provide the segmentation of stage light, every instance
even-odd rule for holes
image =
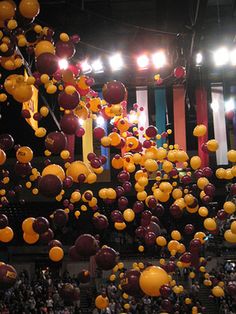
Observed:
[[[98,60],[93,61],[92,66],[94,72],[96,73],[100,73],[104,72],[102,61],[100,59],[96,59]]]
[[[112,70],[112,71],[116,71],[121,69],[123,67],[124,63],[122,58],[120,54],[118,53],[114,55],[109,58],[109,63]]]
[[[83,73],[86,74],[91,72],[92,70],[91,65],[87,62],[89,61],[85,60],[81,63],[81,68]]]
[[[149,57],[148,59],[147,55],[142,55],[138,57],[137,60],[137,64],[140,69],[147,69],[149,64]]]
[[[58,63],[60,70],[66,70],[68,68],[69,64],[67,60],[68,59],[60,59],[58,62]]]
[[[105,121],[103,117],[102,116],[98,116],[96,120],[96,122],[97,126],[101,126],[100,127],[104,126]]]
[[[234,49],[230,54],[230,61],[232,65],[236,65],[236,49]]]
[[[153,64],[156,69],[161,68],[166,65],[166,56],[164,52],[162,51],[161,51],[154,53],[152,56],[152,60]]]
[[[138,123],[138,119],[137,114],[136,112],[131,112],[128,116],[128,118],[129,122],[133,124],[137,124]]]
[[[218,49],[214,52],[214,61],[216,66],[222,66],[227,64],[229,60],[229,52],[227,48],[226,47],[222,47]]]
[[[216,101],[215,101],[211,103],[211,107],[213,111],[214,112],[218,112],[219,108],[219,103]]]
[[[84,119],[80,118],[79,117],[79,122],[80,126],[83,126],[84,123]]]
[[[234,111],[235,107],[234,99],[232,98],[228,99],[230,100],[225,101],[225,111],[226,113],[232,111]]]
[[[200,52],[196,54],[196,66],[198,66],[202,65],[203,57],[201,53]]]

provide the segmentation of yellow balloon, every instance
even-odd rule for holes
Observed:
[[[226,230],[224,234],[224,237],[227,242],[232,243],[236,243],[236,234],[232,233],[231,230]]]
[[[5,152],[1,149],[0,150],[0,165],[3,165],[4,164],[6,160],[6,156]]]
[[[23,222],[22,225],[22,229],[24,232],[25,233],[30,235],[35,233],[35,231],[33,229],[33,224],[35,220],[36,219],[32,217],[28,217],[30,218],[26,218]]]
[[[13,18],[15,14],[15,9],[11,2],[9,1],[0,1],[0,20],[3,21]]]
[[[22,82],[22,83],[17,84],[13,90],[12,95],[15,100],[20,103],[26,102],[30,100],[31,99],[33,95],[33,91],[32,86],[27,84],[27,83]]]
[[[158,165],[156,161],[152,159],[148,159],[144,162],[144,166],[147,171],[152,172],[153,172],[157,171],[158,167]]]
[[[34,234],[30,234],[24,233],[23,236],[24,241],[29,244],[33,244],[37,242],[39,238],[39,234],[35,233]]]
[[[199,188],[199,189],[203,190],[205,186],[209,184],[209,180],[207,178],[203,177],[199,178],[197,181],[197,185]]]
[[[226,201],[223,206],[224,211],[229,214],[230,214],[234,213],[236,209],[236,205],[231,201]]]
[[[162,285],[167,284],[169,283],[169,279],[168,275],[165,270],[160,267],[154,266],[148,266],[141,274],[139,280],[140,287],[145,294],[149,296],[160,296],[160,289]]]
[[[81,161],[73,161],[68,167],[66,171],[66,175],[69,176],[71,176],[74,182],[78,183],[79,182],[78,179],[79,175],[81,174],[85,175],[86,179],[85,178],[85,183],[88,182],[88,176],[91,172],[91,171],[88,165]]]
[[[183,195],[183,193],[181,189],[179,188],[175,188],[172,192],[172,196],[175,200],[181,198]]]
[[[206,218],[204,221],[204,225],[205,229],[208,229],[206,230],[211,231],[216,230],[217,226],[216,221],[214,219],[210,218]]]
[[[171,232],[171,236],[173,240],[177,240],[177,241],[181,240],[181,234],[178,230],[174,230]]]
[[[0,229],[0,241],[5,242],[3,243],[7,243],[9,242],[13,239],[14,235],[13,230],[9,227],[8,226],[2,229]]]
[[[115,222],[114,225],[115,229],[119,231],[121,231],[125,229],[126,227],[126,226],[125,222]]]
[[[38,42],[35,47],[35,56],[37,57],[44,53],[48,53],[55,54],[55,48],[53,44],[49,41],[45,40],[42,40]]]
[[[206,207],[203,206],[199,207],[198,212],[198,213],[201,217],[205,217],[208,216],[208,209]]]
[[[217,286],[215,286],[212,290],[212,294],[216,297],[223,297],[224,295],[224,291],[221,287]]]
[[[227,152],[227,157],[230,162],[236,162],[236,150],[231,150]]]
[[[191,168],[195,170],[200,168],[201,166],[201,158],[198,156],[193,156],[190,160],[190,166],[193,167]]]
[[[195,239],[199,239],[201,241],[202,245],[205,241],[206,234],[205,233],[200,231],[201,232],[196,232],[194,236]]]
[[[170,242],[169,240],[168,246],[168,250],[171,251],[177,251],[178,250],[179,242],[176,240],[171,240]]]
[[[40,6],[37,0],[21,0],[19,7],[19,10],[22,16],[28,19],[32,19],[38,15],[40,10]]]
[[[207,148],[210,152],[214,152],[218,149],[219,145],[217,141],[214,139],[210,140],[205,144],[207,144]]]
[[[109,302],[108,298],[101,295],[100,295],[96,297],[95,302],[95,306],[99,309],[106,309],[108,307],[109,303]]]
[[[63,259],[64,255],[63,249],[60,247],[55,247],[57,246],[53,247],[52,247],[49,252],[49,257],[52,261],[57,262],[61,261]]]
[[[197,125],[194,129],[193,131],[193,135],[197,137],[200,137],[205,135],[207,131],[207,127],[205,125],[201,124],[199,125]]]
[[[23,146],[19,148],[16,153],[16,157],[18,161],[22,163],[26,163],[30,162],[33,158],[33,152],[30,148],[26,146]]]
[[[232,233],[235,234],[236,234],[236,221],[233,221],[231,224],[230,228]]]
[[[43,169],[42,174],[43,177],[47,175],[52,174],[60,178],[62,182],[65,178],[65,174],[64,169],[59,165],[55,164],[51,164],[47,166]]]
[[[165,238],[162,236],[158,236],[156,239],[156,244],[162,247],[165,246],[166,246],[167,242]]]
[[[133,210],[131,209],[127,209],[123,212],[123,216],[125,220],[125,221],[130,222],[132,222],[134,220],[135,216],[135,214]]]
[[[164,161],[162,165],[163,170],[167,173],[168,173],[173,169],[173,165],[171,161],[165,160]]]

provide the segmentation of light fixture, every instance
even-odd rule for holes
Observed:
[[[96,120],[96,122],[97,126],[101,126],[100,127],[104,126],[105,121],[103,117],[102,116],[98,116]]]
[[[98,59],[94,61],[93,60],[92,65],[93,71],[96,73],[100,73],[104,72],[102,61],[99,59]]]
[[[68,68],[69,64],[67,60],[68,59],[60,59],[58,62],[58,63],[60,70],[66,70]]]
[[[219,108],[219,103],[217,101],[213,101],[211,104],[211,109],[212,107],[213,112],[218,112]]]
[[[91,72],[92,71],[92,67],[91,66],[88,62],[87,60],[83,60],[85,61],[81,62],[81,68],[83,73],[86,74]]]
[[[226,47],[222,47],[218,49],[214,52],[214,61],[216,66],[222,66],[227,64],[229,60],[229,52],[227,48]]]
[[[152,60],[153,64],[156,69],[161,68],[166,65],[166,56],[164,52],[165,51],[161,51],[154,53],[152,56]]]
[[[124,64],[121,54],[117,53],[118,54],[115,54],[109,58],[109,63],[112,70],[112,71],[116,71],[121,69],[122,68]]]
[[[141,56],[137,57],[137,64],[140,69],[147,69],[149,64],[149,59],[147,55],[139,55]]]
[[[235,108],[235,103],[233,98],[231,97],[229,100],[225,101],[225,105],[224,103],[225,108],[225,112],[227,113],[234,110]]]
[[[231,51],[230,56],[230,61],[232,65],[236,65],[236,49],[235,49]]]
[[[79,123],[82,127],[84,123],[84,119],[80,118],[79,119]]]
[[[201,66],[203,59],[202,53],[198,52],[196,55],[196,61],[195,59],[196,63],[196,66]]]

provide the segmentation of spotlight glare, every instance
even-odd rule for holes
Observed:
[[[104,126],[105,121],[103,117],[102,116],[98,116],[96,120],[96,122],[97,126],[101,126],[100,127]]]
[[[232,98],[228,99],[230,100],[225,101],[225,112],[227,113],[231,111],[234,111],[235,107],[234,99]]]
[[[134,124],[138,123],[138,119],[137,114],[136,112],[132,112],[128,115],[128,119],[130,123]]]
[[[69,64],[67,60],[68,59],[60,59],[58,62],[58,63],[60,70],[66,70],[68,68]]]
[[[100,73],[104,72],[103,65],[100,59],[98,59],[94,61],[93,60],[92,67],[95,73]]]
[[[196,54],[196,66],[200,66],[202,63],[203,57],[201,53],[200,52]]]
[[[218,49],[214,52],[214,61],[216,66],[222,66],[227,64],[229,60],[229,52],[227,48],[226,47],[222,47]]]
[[[214,112],[218,112],[219,108],[219,103],[216,101],[215,101],[211,103],[211,107],[213,111]]]
[[[154,66],[156,69],[161,68],[166,65],[166,56],[164,52],[162,51],[161,51],[154,53],[152,56],[152,61],[154,65]]]
[[[147,55],[142,55],[138,57],[137,60],[137,64],[140,69],[147,69],[149,64],[149,57],[148,59]]]
[[[230,60],[232,65],[236,65],[236,49],[235,49],[231,52],[230,56]]]
[[[91,65],[87,62],[89,61],[85,60],[81,63],[81,68],[84,74],[90,73],[92,70]]]
[[[116,54],[115,54],[109,58],[109,63],[112,70],[112,71],[116,71],[121,69],[123,66],[124,65],[123,60],[120,54],[118,53]]]
[[[82,127],[84,123],[84,119],[80,118],[79,119],[79,123]]]

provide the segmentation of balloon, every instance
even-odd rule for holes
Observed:
[[[133,210],[136,214],[142,212],[144,208],[144,206],[143,202],[139,201],[136,201],[133,206]]]
[[[12,96],[16,101],[21,103],[29,101],[32,98],[33,94],[32,86],[27,84],[23,82],[17,84],[13,90]]]
[[[61,247],[62,249],[62,243],[58,240],[53,240],[49,242],[48,245],[49,249],[51,249],[51,248],[56,246],[57,247]]]
[[[3,243],[7,243],[9,242],[13,239],[14,235],[13,230],[9,227],[8,226],[2,229],[0,229],[0,241],[5,242]]]
[[[90,282],[90,274],[88,270],[83,270],[85,269],[81,270],[78,274],[77,279],[78,279],[80,283],[86,283]]]
[[[39,73],[43,74],[47,74],[50,76],[51,76],[57,71],[58,67],[58,57],[51,53],[42,53],[37,57],[36,64],[37,69]]]
[[[113,249],[109,247],[103,247],[96,253],[95,258],[97,264],[99,268],[100,268],[103,270],[109,270],[113,268],[116,265],[117,261],[117,252]]]
[[[162,247],[165,246],[166,246],[167,242],[165,238],[162,236],[158,236],[156,239],[156,244]]]
[[[66,225],[66,224],[68,220],[68,216],[65,212],[65,211],[61,209],[57,209],[53,214],[53,221],[54,225],[60,228]]]
[[[134,220],[135,216],[135,214],[133,210],[131,209],[127,209],[123,212],[123,216],[125,220],[125,221],[130,222],[132,222]]]
[[[16,153],[16,157],[18,161],[22,163],[26,163],[30,162],[33,158],[33,152],[30,148],[26,146],[23,146],[19,148]]]
[[[210,218],[206,218],[204,221],[204,225],[205,229],[209,230],[210,231],[216,230],[217,226],[217,225],[214,219]]]
[[[22,16],[28,19],[32,19],[36,17],[39,13],[40,9],[40,6],[37,0],[21,0],[19,7],[19,11]]]
[[[40,178],[38,185],[39,192],[44,196],[47,197],[54,197],[56,196],[61,192],[62,188],[62,182],[60,178],[52,174],[48,174]]]
[[[158,132],[156,127],[152,125],[148,126],[148,127],[145,132],[148,137],[152,138],[156,137],[156,136]]]
[[[143,294],[141,289],[140,288],[139,284],[139,280],[141,273],[140,271],[133,269],[132,269],[125,272],[124,276],[121,281],[121,287],[124,292],[131,296],[137,297],[141,297]]]
[[[63,108],[64,109],[72,110],[76,108],[78,105],[80,101],[80,97],[79,93],[75,90],[72,94],[69,94],[64,91],[60,92],[58,96],[58,102],[59,106]]]
[[[164,298],[168,298],[172,292],[172,291],[171,287],[167,284],[165,284],[161,286],[160,289],[160,295]]]
[[[109,302],[108,298],[101,295],[100,295],[96,297],[95,301],[95,305],[97,308],[103,310],[101,309],[106,309],[108,307],[109,303]]]
[[[144,235],[144,239],[145,243],[147,246],[151,246],[155,244],[156,238],[156,236],[154,232],[150,231],[148,232]]]
[[[227,214],[231,214],[235,212],[236,210],[236,205],[231,201],[226,201],[223,206],[224,210]]]
[[[54,247],[50,249],[49,253],[49,257],[52,261],[57,262],[61,261],[63,259],[64,255],[63,249],[60,247]]]
[[[116,81],[112,81],[105,84],[102,89],[103,97],[107,103],[108,102],[110,104],[117,104],[124,100],[127,94],[127,92],[125,87],[122,82]]]
[[[0,148],[5,151],[12,149],[14,145],[14,141],[13,137],[9,134],[1,134],[0,137]]]
[[[4,214],[0,214],[0,229],[3,229],[8,226],[8,219],[6,215]]]
[[[193,156],[190,161],[190,164],[192,168],[193,169],[195,170],[201,167],[201,158],[198,156]]]
[[[184,226],[186,227],[184,229],[185,233],[189,235],[193,233],[194,231],[194,226],[192,224],[188,224]]]
[[[60,124],[62,131],[66,134],[75,134],[78,129],[80,125],[79,124],[79,120],[77,116],[75,114],[71,113],[69,114],[64,114],[62,118],[61,119]]]
[[[38,42],[35,47],[35,56],[37,57],[44,53],[56,54],[55,53],[55,48],[54,46],[50,41],[46,40],[42,40]]]
[[[140,277],[139,282],[141,289],[146,295],[151,296],[160,296],[160,290],[161,286],[162,286],[169,283],[169,279],[168,275],[162,268],[155,266],[149,266],[142,272]]]
[[[40,217],[36,218],[33,222],[32,227],[33,231],[39,234],[43,234],[44,233],[48,230],[49,226],[49,222],[48,221],[45,217]]]
[[[1,264],[0,267],[0,289],[1,289],[5,290],[10,288],[13,287],[17,279],[17,273],[14,267],[8,264]]]
[[[84,181],[87,182],[87,178],[91,172],[90,168],[84,163],[81,161],[73,161],[69,166],[66,171],[66,175],[72,177],[73,181],[78,183],[79,182],[79,178],[81,174],[86,177]]]
[[[65,178],[65,174],[64,169],[60,166],[56,164],[51,164],[47,166],[43,169],[42,173],[42,177],[46,176],[47,175],[54,175],[58,177],[62,182]]]
[[[224,234],[224,237],[227,242],[232,243],[236,243],[236,234],[232,233],[232,231],[230,230],[226,230]]]
[[[60,152],[66,148],[67,144],[67,139],[63,132],[60,132],[57,131],[49,133],[45,139],[45,147],[50,151],[55,154],[59,154]]]
[[[208,151],[213,152],[214,152],[218,149],[219,145],[217,141],[215,139],[211,139],[213,140],[209,140],[206,144],[207,144],[207,147]]]
[[[65,42],[60,40],[56,43],[56,55],[60,58],[64,58],[69,59],[73,57],[75,53],[75,49],[73,41],[70,40]]]
[[[69,256],[72,260],[77,261],[81,260],[81,256],[78,254],[75,246],[73,246],[69,248],[69,253],[68,251]]]
[[[231,150],[227,152],[227,157],[230,162],[235,163],[236,161],[236,150]]]
[[[197,125],[194,129],[193,131],[193,135],[197,137],[200,137],[205,135],[207,131],[207,127],[205,125],[201,124],[199,125]]]
[[[33,244],[37,242],[39,238],[39,234],[36,233],[32,234],[32,233],[30,234],[24,233],[23,236],[24,241],[29,244]]]
[[[212,294],[216,297],[223,297],[224,295],[224,291],[221,287],[217,286],[215,286],[212,290]]]
[[[98,243],[97,241],[92,235],[88,234],[84,234],[80,236],[79,236],[76,241],[75,244],[77,252],[79,255],[87,257],[95,255],[98,250]]]
[[[40,235],[40,242],[44,244],[47,244],[53,239],[54,235],[53,231],[49,228],[45,233],[41,234]]]
[[[15,9],[13,5],[8,1],[1,1],[0,4],[0,20],[3,21],[13,18],[15,14]]]
[[[30,162],[26,163],[21,163],[18,161],[17,161],[14,167],[14,168],[16,175],[18,175],[24,177],[30,175],[32,170],[32,166]]]
[[[22,224],[22,229],[24,232],[25,233],[31,235],[31,234],[34,235],[35,231],[33,229],[33,223],[35,222],[35,218],[31,217],[30,217],[26,219],[25,219]]]
[[[107,217],[104,215],[100,215],[98,216],[93,218],[93,223],[96,229],[101,230],[106,230],[104,229],[108,228],[109,225]]]

